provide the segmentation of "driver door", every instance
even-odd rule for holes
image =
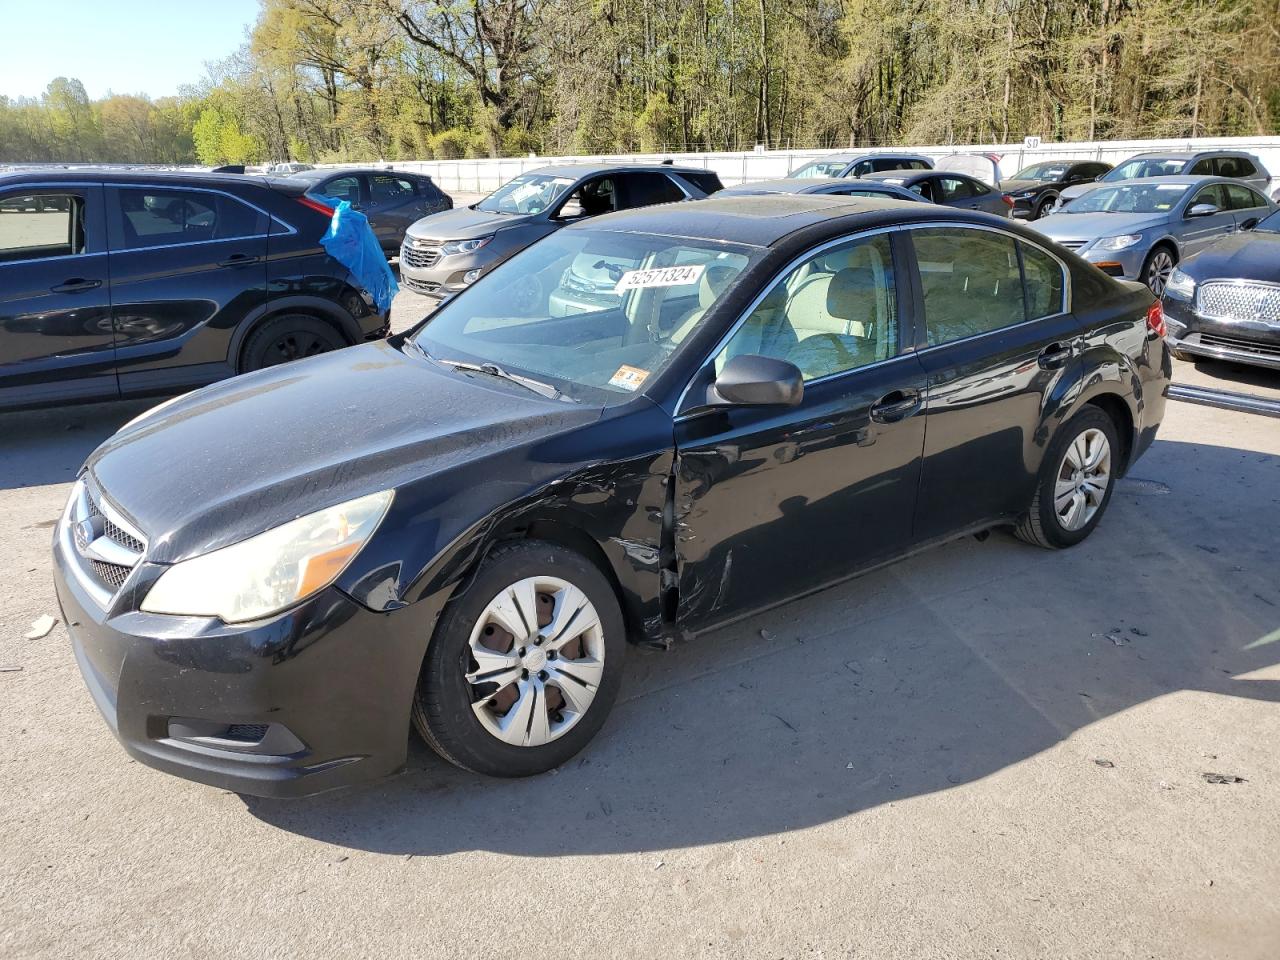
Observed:
[[[1183,229],[1180,243],[1182,259],[1199,252],[1223,236],[1236,231],[1236,217],[1232,211],[1223,184],[1214,183],[1207,186],[1196,192],[1185,208]],[[1219,211],[1208,216],[1196,217],[1185,216],[1194,207],[1201,204],[1213,204]]]
[[[693,629],[820,588],[861,568],[904,552],[909,547],[924,443],[924,418],[919,416],[926,384],[924,369],[912,351],[903,352],[906,290],[899,241],[879,234],[826,245],[792,264],[757,301],[691,385],[676,421],[675,523],[683,626]],[[744,354],[772,356],[797,364],[806,382],[800,406],[706,408],[701,397],[727,359]]]

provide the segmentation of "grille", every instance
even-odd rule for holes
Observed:
[[[1085,246],[1088,241],[1086,240],[1060,240],[1058,242],[1060,246],[1070,250],[1077,250]]]
[[[1210,281],[1200,286],[1197,293],[1197,310],[1203,317],[1235,320],[1259,320],[1265,322],[1280,322],[1280,286],[1262,283]]]
[[[439,289],[440,283],[436,282],[419,280],[406,276],[401,278],[408,287],[419,292],[432,293]]]
[[[401,253],[402,262],[414,268],[428,268],[433,266],[439,261],[441,254],[439,247],[418,247],[407,242],[403,247]]]
[[[94,574],[100,581],[114,590],[118,590],[124,583],[131,571],[131,567],[94,560],[90,560],[90,566]]]
[[[231,724],[224,735],[223,739],[255,743],[260,741],[265,737],[268,730],[268,724]]]
[[[108,538],[136,552],[141,553],[145,551],[145,544],[137,538],[125,531],[101,513],[96,501],[90,496],[88,501],[90,516],[101,516],[103,520],[103,532]]]
[[[1208,334],[1201,334],[1200,343],[1206,346],[1213,346],[1270,357],[1280,357],[1280,345],[1275,345],[1224,337]]]

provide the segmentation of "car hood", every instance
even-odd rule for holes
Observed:
[[[1198,281],[1214,279],[1249,279],[1275,283],[1280,281],[1280,234],[1265,232],[1243,232],[1225,237],[1182,263],[1179,267]]]
[[[527,222],[531,216],[491,213],[464,207],[437,213],[418,220],[407,229],[407,236],[417,239],[438,240],[472,239],[490,235],[498,230]]]
[[[1064,212],[1033,221],[1029,226],[1054,240],[1092,240],[1103,237],[1137,233],[1168,223],[1168,214],[1144,214],[1098,213],[1073,214]]]
[[[386,341],[354,347],[245,375],[182,396],[120,430],[91,455],[86,466],[103,493],[149,537],[148,560],[173,562],[236,542],[294,518],[355,497],[436,476],[455,467],[539,441],[599,418],[600,408],[543,399],[515,385],[449,370]]]

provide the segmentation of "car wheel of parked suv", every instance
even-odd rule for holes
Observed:
[[[1050,444],[1043,462],[1032,503],[1015,528],[1015,534],[1027,542],[1052,549],[1072,546],[1084,540],[1097,525],[1109,502],[1119,464],[1115,453],[1119,450],[1115,425],[1110,416],[1100,408],[1089,406],[1067,422]]]
[[[344,337],[329,323],[306,314],[287,314],[270,319],[251,334],[244,348],[241,372],[248,372],[339,349],[348,345]]]
[[[432,749],[457,766],[487,775],[509,777],[539,774],[562,764],[582,749],[601,727],[618,693],[626,647],[624,622],[612,587],[596,566],[575,552],[543,541],[524,541],[496,549],[485,561],[473,582],[450,601],[429,645],[413,706],[413,722]]]

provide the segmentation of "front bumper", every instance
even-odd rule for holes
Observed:
[[[428,266],[415,266],[413,261],[419,254],[410,249],[415,244],[426,244],[430,249],[438,245],[437,241],[423,241],[407,235],[401,247],[400,260],[400,277],[403,284],[416,293],[439,302],[452,296],[469,286],[464,277],[468,272],[479,269],[486,271],[498,262],[499,256],[491,243],[471,253],[440,257]]]
[[[1251,320],[1228,320],[1204,317],[1197,313],[1191,303],[1166,296],[1163,305],[1168,329],[1166,338],[1171,348],[1181,354],[1197,356],[1280,370],[1280,324]]]
[[[1143,267],[1148,248],[1141,244],[1120,250],[1103,250],[1090,248],[1080,251],[1080,256],[1109,275],[1118,279],[1141,281]]]
[[[389,613],[372,613],[332,586],[293,610],[251,624],[227,625],[216,619],[152,615],[135,610],[138,595],[164,568],[142,564],[120,595],[104,609],[69,568],[65,541],[59,536],[54,545],[55,587],[77,660],[92,697],[127,752],[142,763],[178,776],[239,793],[268,797],[297,797],[377,779],[400,769],[406,760],[411,700],[430,627],[415,629],[413,607]]]

